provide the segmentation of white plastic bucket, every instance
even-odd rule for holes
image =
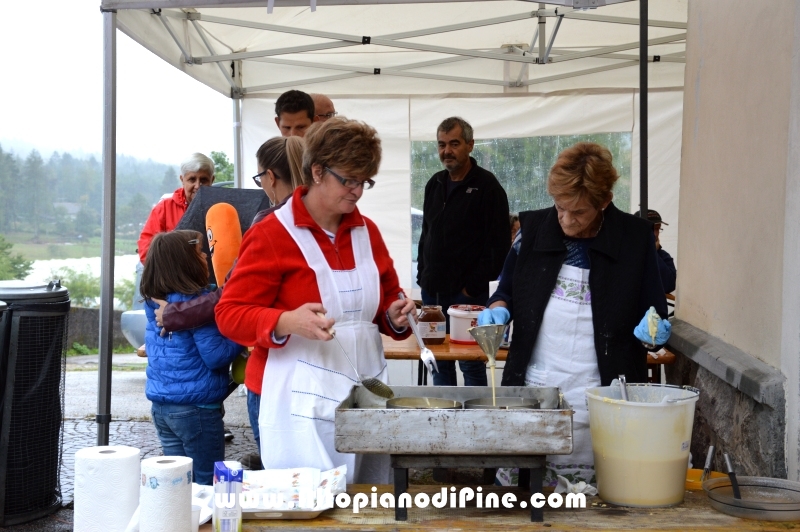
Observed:
[[[605,501],[616,505],[638,507],[660,507],[678,504],[683,501],[695,406],[700,392],[694,388],[655,384],[627,384],[628,401],[622,401],[619,386],[590,388],[586,390],[590,420],[590,428],[599,496]]]
[[[486,307],[475,305],[462,304],[450,306],[447,312],[449,316],[450,326],[450,342],[464,344],[478,344],[470,334],[467,329],[477,326],[477,320],[478,314]]]

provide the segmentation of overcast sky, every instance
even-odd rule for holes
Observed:
[[[0,20],[0,48],[2,54],[4,75],[0,84],[0,147],[23,153],[34,147],[47,154],[55,150],[100,154],[102,149],[102,75],[102,16],[99,10],[100,0],[40,0],[5,2]],[[225,151],[232,159],[232,101],[177,70],[118,32],[117,153],[178,165],[191,152]]]

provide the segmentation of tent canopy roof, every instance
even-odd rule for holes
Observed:
[[[638,88],[639,2],[623,2],[588,10],[577,10],[562,4],[609,3],[621,0],[561,0],[550,5],[510,0],[368,3],[352,0],[319,0],[316,11],[298,1],[278,1],[271,13],[265,2],[190,0],[104,0],[102,8],[118,10],[117,25],[122,31],[166,61],[226,96],[272,98],[291,88],[343,97],[385,96],[550,94],[563,92]],[[650,3],[650,87],[654,89],[683,86],[687,0],[663,0]]]

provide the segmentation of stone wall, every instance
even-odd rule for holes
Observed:
[[[716,436],[716,450],[713,468],[718,471],[726,471],[723,452],[730,454],[737,472],[742,475],[787,478],[785,448],[785,404],[782,379],[780,372],[679,320],[674,320],[670,349],[677,354],[676,364],[665,366],[666,382],[670,384],[695,386],[701,392],[696,408],[691,447],[694,466],[702,469],[712,434]]]
[[[86,308],[74,307],[70,309],[68,339],[68,347],[71,348],[74,343],[82,344],[90,348],[98,348],[99,344],[99,309],[92,309]],[[123,334],[120,326],[120,322],[122,311],[114,311],[113,334],[113,346],[130,346]]]

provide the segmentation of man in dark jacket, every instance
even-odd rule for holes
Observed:
[[[440,305],[445,313],[451,305],[461,304],[485,305],[488,298],[488,283],[498,277],[509,249],[509,212],[507,194],[492,173],[478,166],[475,160],[470,157],[474,144],[472,127],[461,118],[452,117],[442,121],[437,130],[438,153],[446,169],[433,175],[426,185],[425,191],[422,228],[418,251],[418,283],[422,290],[423,303],[427,305]],[[466,386],[485,386],[487,382],[484,362],[459,361]],[[439,372],[433,375],[434,385],[456,385],[455,362],[438,361]],[[447,333],[451,332],[448,318]]]
[[[672,293],[676,288],[676,277],[677,273],[673,258],[667,251],[663,249],[660,243],[660,234],[662,230],[662,225],[670,225],[663,221],[659,213],[649,208],[647,218],[652,225],[655,238],[655,243],[657,252],[659,272],[665,293]],[[640,211],[637,211],[633,216],[640,217]]]

